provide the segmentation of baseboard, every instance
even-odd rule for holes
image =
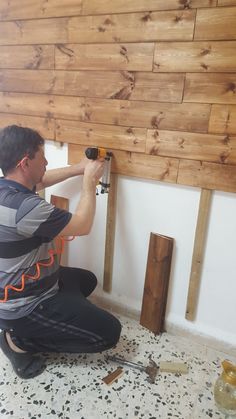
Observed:
[[[173,335],[182,337],[190,339],[194,342],[235,357],[236,357],[236,346],[230,342],[212,335],[203,332],[196,328],[195,329],[189,325],[184,324],[185,318],[182,325],[180,320],[176,319],[166,319],[165,324],[165,331]],[[115,302],[110,296],[93,295],[89,299],[100,307],[106,309],[111,312],[122,315],[135,320],[139,323],[140,319],[140,310],[128,307],[119,302]]]
[[[167,319],[165,322],[166,331],[171,334],[172,334],[190,339],[194,342],[224,353],[234,357],[236,357],[236,345],[232,342],[231,335],[228,339],[220,333],[210,334],[205,331],[199,330],[201,328],[190,325],[185,325],[185,318],[183,322],[177,320],[173,320]]]
[[[93,295],[89,297],[90,301],[102,308],[109,310],[110,312],[119,314],[135,320],[139,322],[140,316],[140,311],[126,306],[121,303],[115,302],[111,298],[102,296],[100,295]]]

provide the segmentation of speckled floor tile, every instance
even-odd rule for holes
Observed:
[[[149,354],[157,364],[161,361],[185,362],[189,368],[188,374],[159,373],[154,384],[150,384],[146,373],[123,366],[124,374],[109,387],[102,380],[108,373],[115,370],[118,365],[106,359],[107,353],[78,355],[63,354],[59,355],[52,354],[48,355],[44,354],[47,362],[47,368],[42,375],[31,380],[22,380],[16,377],[6,357],[0,351],[0,362],[2,370],[0,382],[0,418],[28,419],[114,419],[206,419],[211,418],[226,419],[215,407],[213,396],[213,389],[214,383],[221,369],[221,361],[229,356],[197,344],[188,339],[164,333],[160,336],[155,336],[147,330],[142,327],[134,320],[119,316],[123,326],[121,340],[115,349],[108,351],[112,355],[116,354],[129,360],[147,365]],[[235,358],[229,358],[235,363]]]

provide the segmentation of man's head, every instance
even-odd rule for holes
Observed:
[[[0,131],[0,167],[5,177],[13,170],[14,170],[24,157],[32,160],[35,156],[36,152],[40,150],[44,143],[44,139],[40,135],[40,134],[32,129],[28,128],[21,127],[16,125],[12,125],[6,127]]]
[[[41,182],[45,173],[48,162],[45,157],[43,147],[44,141],[39,133],[29,128],[25,128],[14,125],[4,128],[0,133],[0,167],[5,177],[6,178],[22,184],[28,188],[31,189]]]

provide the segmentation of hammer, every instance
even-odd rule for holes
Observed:
[[[152,359],[150,354],[149,359],[149,365],[145,367],[146,366],[129,361],[125,360],[122,358],[115,356],[113,356],[107,355],[106,359],[110,361],[113,361],[117,363],[125,365],[138,370],[146,372],[148,375],[148,381],[153,384],[155,381],[156,376],[158,371],[158,367],[156,363]]]

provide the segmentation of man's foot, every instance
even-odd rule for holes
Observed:
[[[28,352],[23,352],[20,348],[16,347],[10,338],[10,335],[6,336],[6,332],[2,331],[0,334],[0,347],[5,355],[10,361],[15,372],[19,377],[25,379],[32,378],[42,373],[46,367],[43,361],[39,356],[35,356]]]
[[[9,346],[14,352],[21,353],[26,353],[26,351],[24,351],[18,347],[14,344],[9,333],[7,332],[5,332],[5,337],[7,342]]]

